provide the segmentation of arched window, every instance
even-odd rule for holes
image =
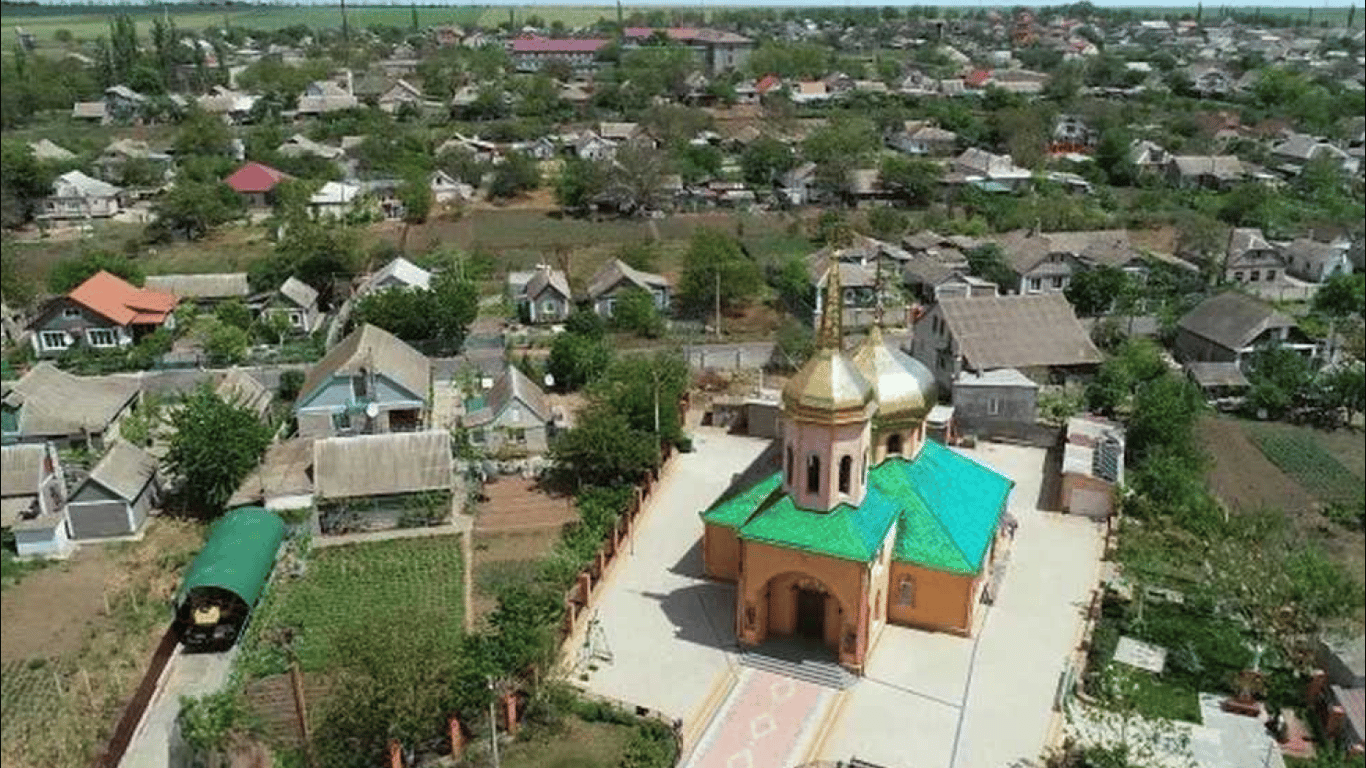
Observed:
[[[903,450],[903,444],[902,437],[899,433],[895,433],[887,437],[887,455],[901,455]]]
[[[821,465],[820,458],[814,454],[808,457],[807,468],[807,493],[818,493],[820,490],[820,479]]]
[[[852,457],[846,455],[840,459],[838,485],[840,493],[849,494],[852,480],[852,470],[853,466]]]
[[[794,454],[792,446],[788,445],[786,449],[786,470],[785,475],[787,484],[792,485],[794,478]]]

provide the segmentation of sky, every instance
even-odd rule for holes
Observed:
[[[677,0],[628,0],[622,4],[628,7],[656,6],[669,7],[780,7],[801,6],[872,7],[913,5],[969,8],[983,6],[1012,6],[1018,3],[999,0],[988,2],[889,2],[885,0],[840,0],[836,2],[815,2],[811,0],[756,0],[752,2],[737,2],[733,0],[685,2]],[[570,0],[479,0],[475,3],[436,0],[419,0],[418,7],[456,5],[533,7],[542,6],[612,7],[614,2],[585,0],[578,2]],[[1206,8],[1212,10],[1225,6],[1243,9],[1261,8],[1264,12],[1278,8],[1348,8],[1350,2],[1315,0],[1272,0],[1263,4],[1252,2],[1206,3]],[[1197,0],[1141,0],[1137,2],[1118,0],[1090,0],[1094,6],[1112,8],[1161,8],[1168,7],[1193,8]],[[393,5],[407,7],[410,3],[406,0],[352,0],[355,6],[373,6]],[[337,0],[290,0],[286,2],[267,4],[337,6]],[[95,0],[96,4],[127,4],[131,6],[143,6],[155,3],[144,0],[132,0],[122,3],[117,0]],[[1055,1],[1028,3],[1033,6],[1069,4]],[[38,0],[45,5],[69,4],[61,0]]]

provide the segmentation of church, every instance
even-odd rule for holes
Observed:
[[[742,646],[760,646],[771,638],[794,636],[829,647],[845,668],[861,674],[871,648],[887,623],[972,636],[980,596],[991,577],[994,558],[1003,543],[1007,503],[1014,481],[926,437],[924,418],[937,399],[933,375],[923,365],[886,342],[877,324],[851,354],[843,350],[839,276],[833,273],[817,334],[817,351],[783,388],[778,443],[781,465],[776,473],[730,493],[701,514],[704,525],[702,549],[707,576],[737,584],[735,630]]]

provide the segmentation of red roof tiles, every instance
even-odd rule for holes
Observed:
[[[609,44],[609,39],[554,39],[537,37],[515,38],[511,43],[512,53],[592,53]]]
[[[161,324],[176,306],[178,299],[173,295],[134,286],[103,269],[68,294],[69,299],[123,326],[134,324]]]
[[[248,162],[224,180],[230,187],[239,193],[245,194],[270,192],[282,181],[293,178],[283,172],[258,162]]]

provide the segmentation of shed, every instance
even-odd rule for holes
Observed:
[[[186,650],[201,651],[224,650],[232,646],[264,589],[275,563],[276,555],[285,535],[285,523],[275,514],[259,507],[246,507],[229,512],[215,524],[204,546],[192,562],[175,597],[175,625]]]
[[[71,538],[78,540],[136,534],[143,526],[151,509],[157,504],[160,490],[157,459],[129,442],[118,440],[110,449],[70,497],[67,507]]]

